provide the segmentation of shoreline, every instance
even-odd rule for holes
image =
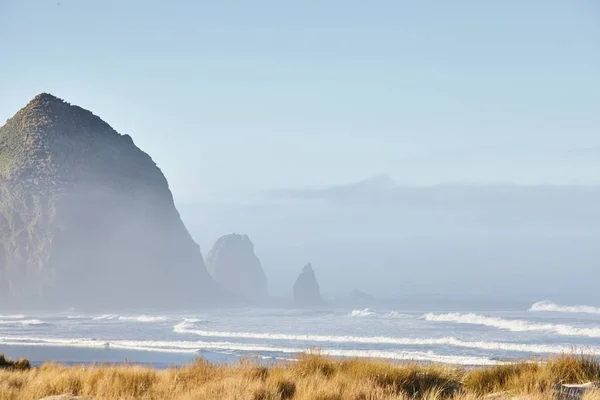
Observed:
[[[14,359],[27,358],[35,367],[47,363],[54,363],[68,366],[101,364],[114,365],[141,365],[158,369],[166,369],[172,367],[186,366],[192,363],[198,358],[203,357],[217,363],[237,361],[238,357],[230,357],[226,355],[212,352],[192,353],[166,353],[138,350],[133,350],[109,348],[105,349],[61,346],[30,346],[24,345],[14,346],[1,345],[0,354],[4,354],[8,358]]]
[[[28,359],[32,365],[39,366],[48,363],[68,366],[81,365],[139,365],[160,370],[175,367],[187,366],[194,363],[199,358],[215,364],[234,364],[244,360],[249,360],[256,365],[269,365],[295,362],[296,358],[304,354],[320,354],[330,359],[341,361],[355,359],[388,363],[392,365],[405,365],[409,364],[428,365],[443,365],[457,368],[474,369],[488,366],[509,364],[525,360],[542,360],[552,357],[552,354],[545,357],[533,354],[529,357],[517,358],[495,359],[493,364],[469,364],[422,360],[418,359],[391,359],[380,357],[357,357],[328,355],[327,350],[316,347],[297,352],[278,356],[247,352],[241,353],[204,350],[193,352],[170,352],[154,351],[143,349],[127,349],[111,347],[104,348],[59,346],[11,345],[0,345],[0,354],[12,359]]]
[[[215,364],[234,364],[244,360],[251,360],[254,365],[264,365],[283,364],[293,362],[300,356],[304,354],[319,354],[329,359],[341,361],[354,359],[387,363],[394,365],[416,364],[425,366],[430,365],[442,365],[455,368],[472,369],[514,364],[525,362],[543,362],[549,359],[566,355],[585,355],[600,362],[600,356],[582,351],[573,350],[565,353],[543,354],[529,354],[519,357],[515,356],[498,358],[490,358],[491,363],[468,363],[425,360],[417,358],[396,359],[383,357],[341,356],[327,354],[330,349],[314,347],[293,353],[276,355],[266,355],[259,352],[242,352],[214,351],[206,349],[193,352],[163,351],[154,351],[146,349],[132,349],[113,347],[100,348],[95,347],[62,346],[14,345],[0,345],[0,354],[11,359],[28,359],[33,366],[39,366],[46,363],[59,364],[67,366],[80,365],[139,365],[160,370],[172,367],[184,367],[194,363],[199,358]]]

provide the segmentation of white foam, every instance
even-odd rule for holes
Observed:
[[[13,319],[9,320],[0,320],[0,325],[17,326],[43,325],[49,324],[47,322],[37,319],[26,319],[28,320],[20,319]]]
[[[137,316],[119,316],[118,319],[121,320],[127,321],[144,322],[161,322],[168,321],[170,318],[166,316],[156,316],[144,315],[141,315]]]
[[[395,311],[383,313],[384,312],[378,312],[374,311],[369,308],[359,309],[352,310],[349,314],[350,317],[369,317],[392,318],[407,318],[412,316],[400,313]]]
[[[95,348],[103,347],[104,341],[93,339],[86,339],[84,338],[78,339],[43,338],[31,337],[4,336],[6,337],[0,337],[0,343],[4,345],[23,346],[33,346],[42,347],[46,346],[61,347],[72,347]]]
[[[396,311],[394,311],[387,313],[385,316],[389,318],[408,318],[412,315],[400,313]]]
[[[93,318],[93,320],[119,320],[123,321],[144,322],[162,322],[170,320],[171,318],[167,316],[156,316],[141,314],[143,315],[126,315],[104,314],[106,315],[101,315]]]
[[[93,320],[114,320],[120,317],[118,315],[110,314],[105,314],[93,318]]]
[[[410,346],[449,346],[475,349],[509,351],[531,353],[565,354],[572,353],[576,349],[572,346],[540,344],[528,344],[505,342],[464,341],[454,337],[430,338],[409,338],[374,336],[343,336],[321,335],[308,335],[273,333],[210,331],[194,329],[192,325],[184,321],[174,327],[174,332],[184,334],[192,334],[209,338],[222,338],[268,340],[276,340],[327,343],[352,343],[381,345],[386,344]],[[600,355],[600,348],[593,348],[580,348],[587,353]]]
[[[351,311],[350,316],[355,317],[362,317],[373,316],[377,314],[368,308],[364,308],[366,309],[358,309]]]
[[[522,320],[513,320],[496,317],[492,317],[475,314],[452,313],[444,314],[440,314],[428,313],[423,316],[427,321],[438,322],[448,322],[464,324],[482,325],[517,332],[539,331],[552,333],[564,336],[581,336],[595,338],[600,337],[600,327],[578,327],[560,324],[539,323]]]
[[[581,313],[596,314],[600,314],[600,308],[598,307],[586,305],[562,306],[548,301],[541,301],[532,305],[529,311],[536,312],[550,312],[573,313]]]
[[[112,348],[142,351],[149,351],[173,353],[196,353],[203,350],[238,351],[257,353],[266,352],[297,354],[311,352],[310,348],[272,346],[264,344],[253,344],[229,342],[151,341],[142,341],[120,340],[109,341],[94,339],[69,339],[22,337],[0,337],[0,343],[4,345],[23,346],[41,346],[91,348]],[[432,352],[404,351],[322,349],[318,351],[320,354],[339,357],[383,358],[395,360],[420,361],[467,365],[491,365],[501,363],[484,357],[464,356],[454,356],[440,355]]]
[[[29,320],[18,320],[18,322],[24,325],[43,325],[50,324],[47,322],[42,320],[36,319],[31,319]]]
[[[0,319],[22,319],[26,318],[26,316],[21,314],[16,314],[14,315],[0,315]]]

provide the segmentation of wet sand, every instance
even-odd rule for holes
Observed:
[[[55,362],[69,365],[80,364],[106,363],[115,364],[128,363],[141,364],[161,369],[174,366],[179,366],[191,363],[199,356],[215,362],[233,362],[238,360],[238,356],[209,352],[203,352],[195,354],[166,353],[117,349],[91,349],[85,348],[26,346],[0,346],[0,353],[11,359],[28,358],[33,365],[38,365],[48,362]]]

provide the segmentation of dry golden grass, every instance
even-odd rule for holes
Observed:
[[[265,367],[247,360],[232,365],[214,364],[202,359],[189,366],[160,370],[131,365],[105,366],[67,366],[51,364],[30,368],[26,362],[14,363],[0,356],[0,400],[37,400],[46,396],[65,394],[84,396],[100,400],[159,399],[190,400],[194,399],[253,400],[376,400],[441,399],[468,400],[482,398],[492,393],[500,393],[493,399],[552,399],[552,386],[560,382],[581,383],[600,380],[600,365],[595,358],[583,356],[559,356],[543,362],[527,362],[483,368],[469,369],[445,365],[397,364],[383,361],[354,359],[338,360],[314,354],[300,355],[297,362]],[[586,400],[600,400],[600,392],[586,393]]]
[[[587,393],[583,396],[582,400],[600,400],[600,390],[594,390]]]
[[[15,361],[6,359],[3,354],[0,354],[0,369],[19,370],[25,370],[30,368],[30,364],[28,360],[24,359],[19,360]]]

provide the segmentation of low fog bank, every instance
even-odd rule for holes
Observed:
[[[325,297],[344,297],[355,288],[383,297],[423,303],[432,298],[449,298],[467,303],[493,301],[524,303],[550,298],[560,301],[592,301],[596,299],[596,282],[600,275],[598,265],[600,258],[600,211],[596,206],[600,201],[600,188],[587,186],[447,185],[424,187],[401,187],[382,177],[357,183],[314,190],[278,190],[248,202],[180,204],[178,208],[190,232],[205,253],[220,235],[236,232],[250,235],[269,281],[269,292],[276,296],[289,296],[294,280],[302,266],[309,260],[314,266]]]

